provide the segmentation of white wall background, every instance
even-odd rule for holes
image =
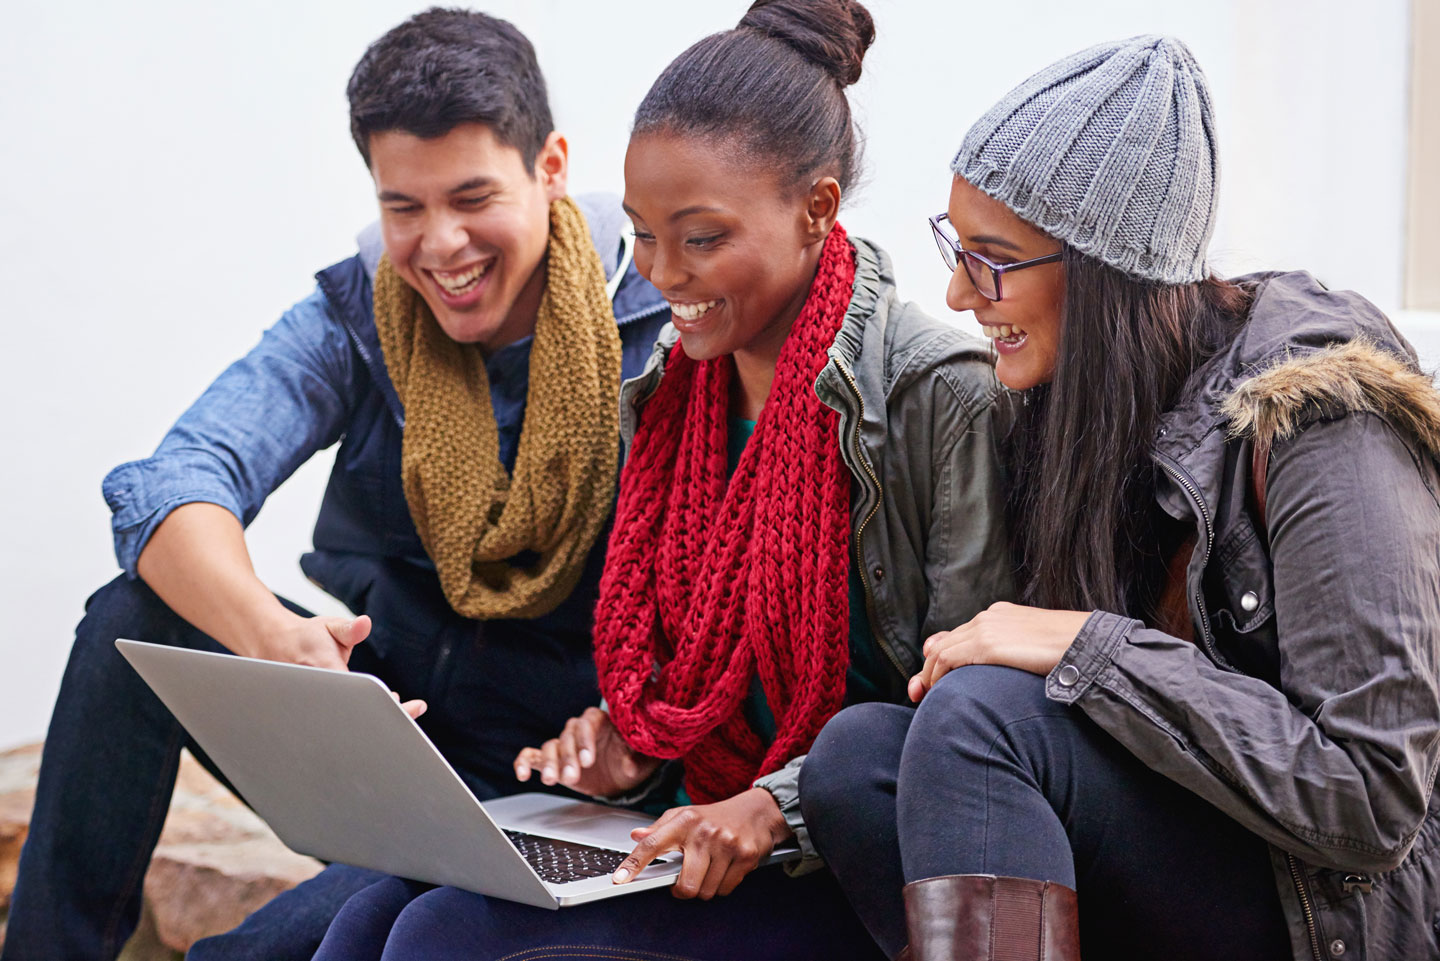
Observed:
[[[353,233],[375,215],[370,183],[349,139],[343,85],[367,43],[423,5],[402,0],[41,2],[7,4],[0,50],[0,287],[5,337],[0,368],[0,747],[42,737],[83,599],[116,572],[99,482],[110,466],[148,454],[183,407],[289,305],[312,289],[312,272],[351,253]],[[944,276],[923,219],[945,205],[948,160],[969,122],[1028,73],[1086,44],[1143,32],[1172,32],[1190,42],[1214,86],[1225,163],[1220,222],[1213,252],[1222,270],[1304,266],[1393,310],[1400,298],[1408,40],[1406,0],[1375,0],[1356,25],[1353,5],[1343,0],[1218,0],[1211,2],[1016,0],[1000,5],[973,0],[868,0],[880,32],[852,98],[869,140],[867,181],[843,218],[852,230],[881,241],[894,255],[903,293],[942,313]],[[486,9],[512,20],[536,42],[560,129],[571,139],[574,190],[619,189],[630,114],[659,70],[687,44],[740,18],[745,0],[693,4],[664,0],[493,0]],[[335,609],[298,574],[330,459],[325,453],[301,470],[271,501],[252,528],[250,542],[260,574],[272,587],[318,609]]]

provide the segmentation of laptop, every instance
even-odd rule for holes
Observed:
[[[386,685],[374,676],[176,648],[120,638],[117,648],[247,801],[291,849],[325,860],[553,909],[674,884],[682,863],[678,853],[656,860],[630,882],[616,885],[609,876],[634,846],[628,832],[654,820],[640,813],[534,791],[481,803],[412,718],[392,698]],[[793,844],[772,851],[767,864],[799,857]]]

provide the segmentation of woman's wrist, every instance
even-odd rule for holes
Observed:
[[[766,788],[758,786],[750,789],[738,796],[754,806],[758,823],[764,824],[768,830],[773,843],[777,845],[793,838],[794,832],[789,825],[778,802],[772,793]]]

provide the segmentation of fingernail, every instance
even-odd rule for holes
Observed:
[[[579,759],[581,764],[588,767],[593,761],[593,752],[588,749],[582,749],[579,753]]]
[[[628,869],[622,867],[616,870],[612,876],[612,881],[617,884],[627,882],[630,877],[630,873]]]
[[[567,764],[563,770],[563,778],[567,781],[572,781],[578,778],[578,769],[573,765]]]
[[[520,765],[516,767],[516,775],[518,780],[527,780],[530,774],[530,770],[528,766],[524,765]]]
[[[552,767],[545,767],[542,772],[542,779],[549,783],[553,782],[556,776],[555,771]]]

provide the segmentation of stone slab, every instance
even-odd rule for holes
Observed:
[[[182,758],[176,789],[162,834],[144,882],[145,926],[139,934],[154,938],[167,951],[185,951],[198,939],[228,930],[269,899],[320,872],[321,863],[287,849],[265,823],[185,752]],[[0,915],[9,904],[20,850],[28,829],[41,746],[30,745],[0,753]]]

